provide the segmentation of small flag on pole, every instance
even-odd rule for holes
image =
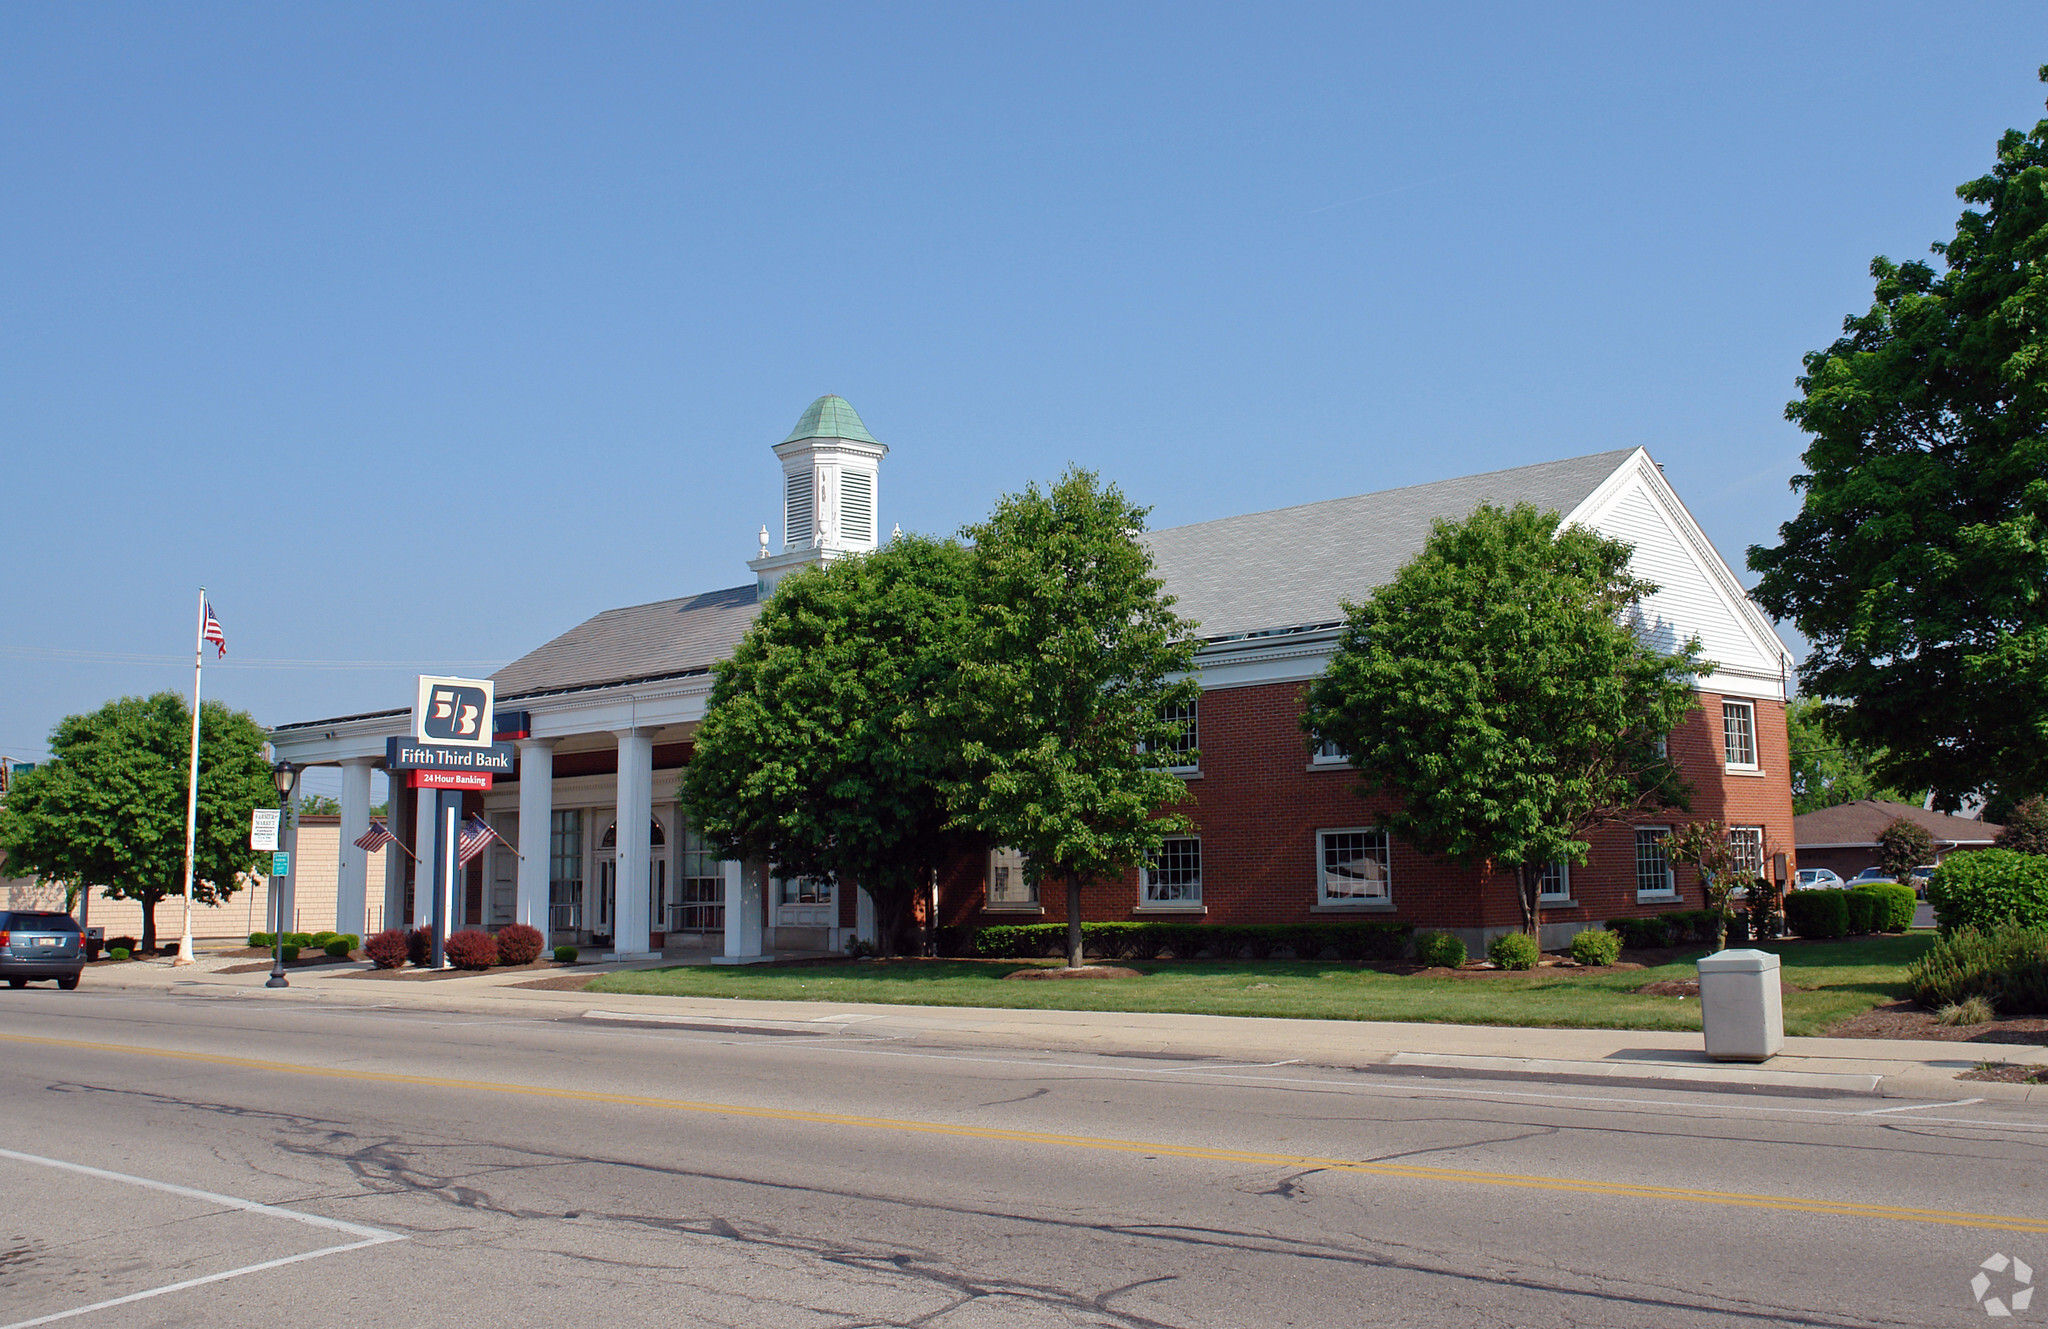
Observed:
[[[464,821],[459,834],[458,865],[465,868],[488,847],[490,841],[496,840],[517,855],[517,850],[480,817],[471,817]]]
[[[372,853],[391,845],[396,844],[401,851],[407,853],[409,857],[417,858],[388,828],[387,823],[382,819],[373,818],[367,831],[353,841],[355,846]]]
[[[225,631],[211,608],[210,602],[202,600],[203,613],[202,640],[213,643],[217,646],[218,654],[217,658],[225,658]]]

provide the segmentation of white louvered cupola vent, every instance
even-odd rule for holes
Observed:
[[[849,471],[843,474],[841,482],[841,526],[843,538],[851,543],[875,544],[876,517],[873,477],[863,472]]]
[[[795,550],[809,547],[813,541],[814,517],[814,490],[812,473],[805,472],[787,476],[785,511],[785,548]]]

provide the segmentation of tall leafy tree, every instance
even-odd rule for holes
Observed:
[[[52,731],[52,758],[19,778],[0,807],[0,847],[6,848],[10,871],[141,903],[144,923],[143,949],[156,947],[155,907],[164,898],[182,896],[191,711],[180,694],[162,692],[112,701],[91,714],[67,717]],[[250,811],[275,800],[264,733],[249,715],[208,700],[201,707],[201,754],[194,873],[194,902],[209,905],[229,899],[259,860],[249,844]]]
[[[1389,829],[1423,849],[1463,863],[1514,870],[1525,929],[1535,932],[1541,868],[1553,862],[1584,863],[1593,826],[1684,803],[1685,792],[1662,740],[1696,704],[1693,681],[1704,669],[1696,642],[1669,656],[1645,647],[1629,625],[1635,607],[1656,587],[1629,574],[1631,547],[1522,504],[1508,510],[1484,505],[1463,522],[1438,522],[1423,550],[1364,603],[1346,605],[1347,623],[1330,665],[1310,689],[1302,725],[1314,736],[1337,742],[1361,772],[1400,797]]]
[[[772,862],[786,875],[817,875],[865,888],[875,902],[881,948],[893,954],[917,891],[940,865],[947,843],[946,787],[959,765],[951,699],[968,623],[969,555],[957,542],[902,536],[876,552],[785,578],[731,658],[717,666],[713,692],[682,782],[692,822],[729,857]]]
[[[1004,496],[987,521],[965,532],[974,545],[977,626],[960,674],[966,777],[953,786],[953,807],[960,824],[1024,854],[1033,873],[1066,886],[1068,963],[1082,964],[1081,894],[1084,884],[1121,874],[1146,860],[1188,822],[1170,808],[1186,799],[1186,786],[1167,769],[1187,757],[1170,749],[1182,726],[1169,715],[1196,700],[1194,624],[1175,613],[1140,536],[1147,512],[1090,472],[1070,469],[1055,486]]]
[[[1991,172],[1957,189],[1967,206],[1950,240],[1932,246],[1940,264],[1874,259],[1875,299],[1868,312],[1845,319],[1843,337],[1809,356],[1786,416],[1813,438],[1792,486],[1804,494],[1801,513],[1780,528],[1780,544],[1749,550],[1749,565],[1762,575],[1755,597],[1774,615],[1794,620],[1813,646],[1799,673],[1805,693],[1831,698],[1829,725],[1842,738],[1870,750],[1877,778],[1900,789],[1931,788],[1938,806],[1953,810],[1974,790],[2013,798],[2048,789],[2048,119],[2028,133],[2006,132]]]
[[[1883,799],[1918,803],[1920,795],[1908,796],[1882,783],[1872,772],[1873,756],[1854,742],[1831,731],[1825,706],[1814,698],[1795,698],[1786,709],[1794,813],[1801,814],[1862,799]]]

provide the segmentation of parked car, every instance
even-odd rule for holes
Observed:
[[[1897,884],[1897,879],[1892,873],[1880,867],[1865,868],[1848,882],[1849,887],[1870,883],[1884,883]]]
[[[12,988],[22,988],[31,980],[54,979],[63,990],[76,989],[86,960],[77,921],[68,913],[49,911],[0,911],[0,974]]]
[[[1812,868],[1799,870],[1795,877],[1795,889],[1844,889],[1847,885],[1838,874],[1829,869]]]

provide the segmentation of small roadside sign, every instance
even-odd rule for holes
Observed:
[[[271,877],[288,877],[290,873],[290,851],[276,851],[272,853]]]
[[[259,808],[252,811],[252,827],[250,845],[252,850],[263,852],[277,851],[279,844],[280,811],[276,809]]]

